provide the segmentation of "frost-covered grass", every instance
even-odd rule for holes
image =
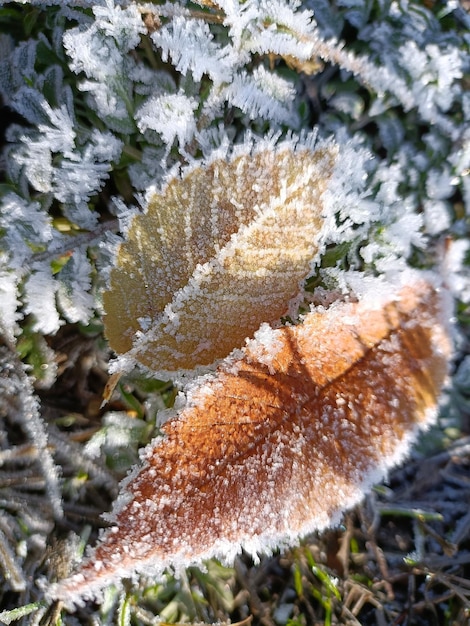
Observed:
[[[361,272],[391,277],[409,267],[438,269],[456,299],[458,357],[454,371],[455,386],[447,397],[437,438],[441,447],[460,435],[458,417],[468,411],[470,292],[468,261],[470,194],[470,16],[459,2],[372,1],[270,1],[166,2],[32,0],[0,4],[0,88],[5,135],[0,174],[0,325],[4,340],[0,354],[0,517],[1,621],[68,624],[155,623],[157,614],[165,621],[241,620],[252,614],[256,623],[392,623],[407,614],[410,624],[428,623],[433,610],[438,623],[464,622],[469,612],[467,518],[460,505],[468,493],[461,475],[469,456],[465,441],[455,444],[460,465],[423,451],[430,459],[409,465],[447,471],[441,485],[434,485],[435,501],[443,500],[442,511],[427,510],[416,482],[405,492],[409,477],[398,475],[381,502],[345,522],[346,531],[329,535],[253,568],[246,558],[229,570],[211,562],[206,572],[190,571],[185,578],[109,591],[102,607],[90,605],[76,615],[42,604],[45,582],[67,575],[103,522],[99,517],[117,495],[117,482],[138,459],[138,449],[154,436],[162,410],[171,407],[176,393],[172,385],[134,371],[120,383],[108,406],[100,408],[110,354],[102,332],[102,294],[115,261],[114,252],[133,215],[145,206],[147,189],[164,187],[179,166],[190,167],[238,144],[242,150],[257,136],[273,143],[316,130],[322,140],[332,136],[342,146],[344,176],[328,189],[325,199],[334,218],[321,262],[308,285],[347,290]],[[388,497],[392,502],[399,501],[392,513],[383,512]],[[458,548],[461,560],[450,558]]]

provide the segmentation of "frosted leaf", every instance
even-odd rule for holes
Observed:
[[[447,231],[451,225],[451,211],[448,203],[444,201],[434,200],[429,200],[425,199],[423,203],[424,221],[426,233],[432,236],[438,235]]]
[[[137,7],[133,3],[126,9],[115,7],[113,2],[106,2],[106,7],[94,7],[100,16],[85,28],[79,27],[68,30],[63,36],[63,45],[71,60],[70,69],[76,73],[83,72],[88,79],[78,85],[80,89],[90,93],[90,103],[102,119],[104,116],[108,125],[126,134],[135,132],[135,124],[128,109],[128,99],[133,88],[131,79],[136,67],[136,61],[127,53],[139,43],[141,34],[146,30]]]
[[[367,2],[363,2],[363,0],[341,0],[338,6],[344,7],[348,7],[344,14],[347,19],[353,26],[359,30],[361,28],[366,24],[371,10],[371,5]]]
[[[262,322],[274,323],[294,309],[296,300],[302,293],[303,280],[310,274],[317,255],[323,244],[323,225],[328,223],[323,214],[322,196],[335,165],[338,149],[332,142],[320,142],[315,149],[310,138],[304,142],[286,141],[275,147],[271,141],[245,144],[228,157],[218,152],[206,162],[190,167],[181,178],[173,177],[161,191],[149,193],[147,214],[135,218],[119,251],[116,266],[111,273],[110,289],[103,294],[106,333],[113,349],[157,372],[194,369],[198,365],[209,365],[243,344],[246,337],[252,336]]]
[[[36,6],[49,6],[58,5],[65,10],[64,4],[64,0],[17,0],[17,4],[26,4]],[[68,0],[67,4],[72,7],[91,8],[97,4],[96,0]],[[104,0],[99,0],[99,3],[103,4]]]
[[[457,175],[464,177],[469,178],[468,170],[470,169],[470,125],[463,132],[460,145],[458,150],[449,155],[449,161],[455,169]],[[468,98],[466,98],[466,103],[463,109],[467,109],[465,119],[470,121],[470,94],[468,94]]]
[[[212,34],[207,23],[201,20],[189,20],[184,17],[176,17],[170,22],[152,34],[152,41],[161,49],[162,59],[165,63],[170,57],[176,70],[184,75],[190,70],[195,81],[200,81],[203,75],[206,74],[216,83],[230,82],[233,68],[234,55],[229,46],[224,48],[214,42]]]
[[[109,176],[113,161],[118,160],[122,149],[122,142],[109,132],[101,132],[94,128],[84,148],[79,148],[67,154],[53,172],[53,189],[55,197],[62,202],[76,207],[75,222],[84,228],[92,228],[95,224],[95,218],[90,210],[85,205],[81,213],[79,207],[86,204],[94,194],[98,193]]]
[[[422,234],[423,218],[422,214],[410,213],[405,213],[384,228],[382,236],[385,242],[402,258],[409,258],[412,250],[412,246],[419,247],[424,247],[425,241]]]
[[[8,339],[11,341],[16,333],[17,329],[17,322],[21,316],[18,312],[19,305],[17,285],[18,285],[18,278],[17,274],[13,272],[6,267],[6,261],[4,253],[0,253],[0,318],[2,322],[3,332],[6,333]]]
[[[165,150],[163,147],[145,146],[142,151],[141,161],[130,164],[128,170],[130,179],[134,188],[139,191],[143,192],[156,181],[164,179],[165,167]]]
[[[25,146],[20,147],[14,152],[13,157],[17,164],[21,166],[30,184],[38,191],[45,193],[51,191],[52,165],[52,157],[50,152],[45,144],[41,142],[28,141],[25,137]]]
[[[241,51],[257,52],[263,54],[271,53],[292,55],[301,59],[311,58],[313,48],[309,39],[315,32],[315,23],[312,19],[313,14],[309,11],[299,11],[300,2],[286,2],[266,0],[250,0],[242,4],[222,1],[218,3],[226,13],[225,24],[229,26],[231,37],[234,43],[234,47]]]
[[[261,54],[275,54],[286,57],[290,56],[303,59],[309,59],[313,56],[314,46],[313,42],[308,42],[303,46],[299,46],[298,40],[291,35],[286,33],[280,34],[274,26],[269,29],[266,29],[257,34],[249,44],[245,43],[244,47],[250,50],[250,52]]]
[[[90,458],[95,458],[104,453],[108,455],[118,456],[120,450],[130,450],[133,454],[137,444],[142,438],[145,427],[141,421],[131,417],[125,412],[117,412],[113,411],[108,413],[103,417],[102,428],[95,434],[94,434],[86,444],[84,450],[86,456]]]
[[[91,282],[90,274],[92,269],[86,254],[83,250],[78,249],[74,251],[70,259],[61,270],[58,276],[59,285],[57,295],[58,303],[66,319],[70,322],[77,322],[88,323],[94,308],[94,297],[90,294]]]
[[[171,146],[177,137],[180,145],[183,146],[191,140],[196,130],[196,121],[194,113],[198,107],[198,101],[181,93],[179,94],[170,94],[151,97],[147,99],[145,103],[136,113],[136,121],[141,132],[145,132],[148,129],[154,130],[160,134],[167,145]]]
[[[92,210],[87,202],[76,197],[73,199],[71,198],[69,203],[62,205],[62,213],[70,222],[79,226],[85,230],[92,230],[98,227],[98,220],[99,214]],[[60,170],[60,174],[64,179],[66,174],[66,169]]]
[[[73,128],[73,121],[65,105],[58,109],[52,109],[44,99],[38,102],[48,120],[38,123],[37,130],[20,136],[21,146],[13,153],[13,157],[16,162],[24,167],[24,173],[32,186],[39,191],[46,193],[52,190],[52,179],[54,167],[52,163],[52,153],[69,154],[74,148],[75,132]]]
[[[426,195],[431,200],[442,200],[451,197],[455,192],[455,181],[447,165],[443,164],[439,170],[434,169],[428,172],[426,183]]]
[[[96,220],[88,208],[80,210],[80,205],[86,204],[101,188],[111,169],[111,163],[119,158],[123,143],[110,133],[93,128],[83,145],[76,145],[76,136],[73,117],[64,104],[59,108],[53,108],[43,99],[39,99],[34,95],[36,105],[43,113],[44,119],[37,124],[37,129],[20,130],[19,145],[11,154],[11,161],[16,162],[28,181],[35,189],[44,193],[52,192],[56,199],[75,208],[76,217],[73,221],[85,228],[93,228]],[[36,93],[31,89],[29,95]]]
[[[455,297],[466,303],[470,303],[470,274],[468,266],[465,262],[465,259],[468,258],[470,251],[470,242],[466,239],[459,239],[461,240],[450,241],[447,246],[444,262],[445,280]]]
[[[296,113],[292,106],[296,93],[292,84],[274,73],[268,71],[262,66],[258,66],[251,75],[243,71],[235,75],[231,83],[222,92],[230,104],[239,108],[251,118],[255,119],[259,117],[287,123],[295,127]]]
[[[125,101],[115,92],[119,90],[119,85],[111,85],[104,81],[97,80],[84,80],[79,85],[79,89],[90,94],[89,102],[104,118],[113,118],[115,121],[112,126],[115,129],[124,133],[128,134],[134,131],[134,127],[129,121],[129,115],[125,105]],[[123,130],[118,126],[118,121],[121,122]]]
[[[329,100],[330,105],[337,110],[350,116],[354,120],[359,120],[364,112],[364,101],[362,97],[357,94],[345,92],[347,93],[341,93],[334,96]]]
[[[366,173],[371,160],[370,155],[357,141],[341,144],[341,155],[340,166],[336,169],[335,174],[327,188],[323,198],[329,216],[337,216],[331,220],[328,226],[330,243],[340,243],[363,239],[373,223],[384,220],[386,211],[381,202],[371,196],[370,189],[371,183]]]
[[[123,9],[119,6],[116,6],[113,0],[106,0],[105,6],[93,6],[93,12],[96,19],[95,23],[98,30],[102,32],[108,37],[112,37],[117,43],[120,49],[126,52],[134,49],[139,45],[141,35],[146,32],[145,26],[142,20],[142,16],[137,5],[131,4]]]
[[[51,217],[43,210],[39,202],[29,202],[14,193],[7,193],[0,201],[0,231],[4,232],[0,241],[11,251],[10,267],[19,270],[23,269],[25,261],[29,260],[32,254],[32,246],[38,246],[42,247],[52,240],[52,233]]]
[[[378,128],[381,141],[386,149],[393,152],[403,143],[405,131],[401,120],[393,113],[389,113],[381,116],[377,121]]]
[[[122,484],[121,494],[109,519],[114,526],[105,530],[77,573],[50,588],[49,595],[71,606],[99,596],[101,588],[137,573],[160,576],[169,567],[176,571],[214,557],[229,563],[243,549],[254,556],[298,543],[300,537],[339,523],[343,512],[359,502],[374,483],[382,479],[388,470],[403,459],[420,430],[428,427],[435,420],[437,400],[446,377],[451,348],[448,332],[449,311],[447,296],[435,287],[435,277],[414,273],[402,289],[394,290],[391,284],[378,302],[373,292],[356,303],[337,302],[328,309],[312,310],[299,325],[272,330],[265,326],[242,352],[224,361],[214,375],[197,378],[185,390],[186,403],[162,429],[162,433],[143,451],[141,467],[134,470]],[[273,349],[276,358],[266,364],[266,353]]]
[[[46,101],[43,94],[36,89],[24,86],[17,90],[10,105],[32,125],[49,124],[50,120],[47,114],[47,107],[44,106]]]
[[[115,7],[113,2],[106,2],[106,7],[95,6],[93,10],[97,19],[86,28],[74,28],[67,31],[63,38],[64,48],[72,59],[70,67],[76,73],[83,72],[88,76],[103,81],[122,72],[121,55],[136,47],[139,43],[140,37],[146,30],[137,7],[133,4],[123,10],[119,7]]]
[[[74,128],[74,120],[64,104],[59,108],[52,108],[45,100],[42,105],[45,112],[49,120],[49,124],[38,124],[38,130],[41,135],[41,139],[51,152],[58,152],[66,154],[72,151],[74,147],[74,142],[76,135]]]
[[[53,153],[70,154],[74,148],[75,132],[73,128],[73,121],[65,105],[58,109],[54,109],[44,100],[39,103],[49,121],[38,123],[37,131],[20,137],[21,145],[13,154],[14,160],[24,168],[24,173],[30,183],[36,190],[46,193],[52,190],[52,180],[54,169],[52,158]]]
[[[454,80],[462,78],[462,63],[458,50],[452,48],[442,49],[433,44],[427,45],[424,50],[420,50],[415,41],[409,41],[399,49],[399,59],[401,64],[411,76],[411,91],[419,108],[425,119],[432,119],[436,114],[436,108],[447,111],[451,105],[456,94]]]
[[[55,298],[58,284],[54,279],[52,275],[50,265],[46,262],[42,263],[35,263],[25,285],[25,295],[26,303],[25,312],[33,315],[35,318],[33,329],[44,334],[52,334],[56,332],[60,326],[60,319],[57,311]]]

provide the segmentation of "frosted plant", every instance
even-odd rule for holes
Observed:
[[[26,431],[29,440],[41,450],[40,464],[42,468],[54,517],[60,518],[63,514],[57,469],[47,448],[47,437],[39,410],[39,401],[35,396],[32,381],[27,375],[24,366],[11,349],[11,346],[7,346],[2,351],[1,355],[2,373],[0,393],[1,402],[0,407],[2,416],[6,416]],[[8,355],[8,347],[13,354]],[[9,450],[4,450],[6,456]]]
[[[4,103],[19,117],[7,128],[1,163],[0,210],[0,311],[3,333],[33,368],[26,374],[28,399],[40,411],[30,380],[51,387],[58,371],[46,342],[60,342],[60,333],[77,324],[87,332],[109,307],[106,328],[112,347],[126,354],[113,367],[129,369],[149,337],[158,338],[157,352],[173,340],[171,333],[147,326],[166,313],[184,316],[183,331],[176,338],[177,347],[201,322],[198,308],[190,307],[197,281],[203,286],[208,266],[210,288],[217,260],[244,250],[249,224],[242,222],[217,238],[217,202],[211,191],[216,175],[232,177],[225,191],[239,200],[242,214],[252,197],[258,218],[266,219],[271,208],[276,229],[294,214],[276,212],[276,193],[267,200],[252,179],[230,173],[234,164],[254,163],[261,154],[270,180],[287,196],[297,187],[314,221],[321,215],[318,239],[307,227],[301,267],[272,310],[261,302],[249,330],[240,327],[236,340],[202,364],[211,366],[233,348],[239,351],[261,323],[282,327],[281,315],[288,314],[292,323],[324,289],[360,295],[375,275],[389,284],[400,280],[410,266],[437,268],[443,237],[453,238],[440,265],[446,283],[457,297],[468,302],[470,289],[465,263],[468,246],[468,209],[470,201],[470,99],[464,85],[469,72],[470,18],[456,2],[426,4],[405,0],[376,3],[272,0],[146,3],[129,0],[27,0],[0,6],[0,16],[12,21],[11,35],[0,35],[0,90]],[[193,210],[185,211],[185,198],[174,201],[176,240],[164,255],[187,247],[202,192],[191,198],[198,179],[209,184],[212,255],[188,263],[192,273],[185,286],[177,281],[176,259],[161,266],[170,267],[163,285],[168,298],[157,313],[141,309],[142,287],[133,288],[132,280],[117,289],[123,260],[138,229],[162,215],[160,205],[169,189],[187,196]],[[318,146],[331,146],[331,167],[326,163],[321,180],[311,172],[312,149],[302,152],[314,125]],[[202,363],[185,363],[187,351],[172,363],[145,366],[168,377]],[[221,318],[217,299],[207,298],[205,325],[216,327]],[[52,468],[47,492],[58,510],[57,475]],[[111,330],[111,318],[120,316],[123,305],[132,319]],[[170,240],[171,215],[153,239]],[[142,276],[142,262],[131,255],[124,275],[135,262],[135,274]],[[164,406],[160,397],[146,405],[147,415]],[[110,460],[115,450],[108,440],[100,447]],[[37,8],[24,20],[25,4]],[[142,235],[146,256],[154,251]],[[126,335],[124,348],[115,337],[121,332]],[[264,354],[263,365],[272,365],[272,355]],[[196,337],[196,347],[201,347],[208,337]],[[36,443],[44,449],[47,440],[41,435]],[[315,197],[314,207],[304,200]]]

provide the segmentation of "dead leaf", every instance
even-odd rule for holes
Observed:
[[[335,165],[338,148],[333,142],[320,142],[314,148],[311,136],[302,142],[291,140],[274,145],[267,141],[245,147],[229,157],[213,158],[189,169],[182,178],[173,177],[162,191],[150,193],[146,214],[135,217],[117,256],[116,266],[111,272],[110,289],[104,293],[105,330],[111,346],[117,353],[142,364],[160,376],[211,364],[218,359],[224,358],[257,330],[262,322],[277,323],[283,315],[292,314],[298,299],[302,297],[304,280],[311,272],[321,246],[324,224],[322,196]]]
[[[164,433],[146,448],[140,468],[133,471],[122,485],[121,495],[110,518],[114,526],[104,531],[98,544],[76,574],[51,588],[50,595],[71,605],[96,596],[105,586],[138,572],[158,576],[168,567],[178,570],[215,556],[229,562],[243,548],[253,555],[297,543],[299,537],[339,523],[342,513],[362,499],[364,493],[407,453],[418,432],[434,421],[438,398],[446,376],[451,347],[447,331],[448,309],[445,296],[426,279],[416,275],[409,283],[387,297],[370,295],[357,302],[337,302],[327,309],[313,310],[298,325],[274,330],[265,325],[237,356],[225,360],[215,373],[195,379],[185,390],[185,406],[163,428]]]

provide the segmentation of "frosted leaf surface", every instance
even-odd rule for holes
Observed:
[[[255,332],[262,322],[277,323],[302,293],[302,284],[308,274],[322,245],[323,212],[322,195],[335,166],[337,148],[331,141],[312,146],[314,140],[306,140],[304,144],[287,141],[275,147],[268,141],[242,148],[228,157],[218,153],[201,165],[193,165],[181,178],[173,176],[163,190],[149,193],[147,213],[135,218],[118,253],[116,266],[111,272],[110,289],[103,294],[106,334],[113,349],[157,372],[189,370],[225,357]]]
[[[50,596],[72,605],[97,596],[102,588],[137,571],[159,576],[168,567],[178,570],[215,556],[229,562],[243,548],[253,555],[296,544],[300,536],[340,523],[342,512],[360,501],[366,491],[404,457],[420,429],[432,424],[440,391],[445,380],[451,348],[447,330],[449,314],[446,295],[434,287],[434,278],[415,273],[397,290],[382,291],[379,298],[368,288],[367,296],[355,303],[341,302],[308,313],[299,325],[270,330],[266,325],[240,353],[223,361],[216,373],[193,380],[186,388],[183,407],[144,451],[141,467],[133,471],[122,485],[121,494],[111,518],[114,525],[102,533],[100,541],[76,574],[50,589]],[[267,351],[272,353],[271,362],[265,364]]]

